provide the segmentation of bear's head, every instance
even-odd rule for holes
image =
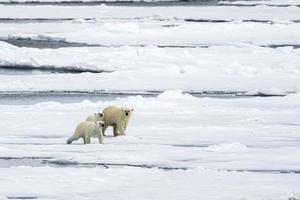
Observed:
[[[133,109],[123,108],[122,109],[123,114],[124,112],[125,117],[126,117],[130,118],[133,112]]]
[[[103,121],[95,121],[95,124],[100,127],[104,127],[105,122]]]
[[[96,121],[100,121],[104,118],[104,114],[102,113],[94,113],[94,114],[96,117]]]

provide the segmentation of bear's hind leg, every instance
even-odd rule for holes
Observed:
[[[118,132],[118,127],[115,123],[115,125],[113,125],[113,133],[115,137],[119,135]]]
[[[72,136],[67,140],[67,144],[70,144],[74,141],[80,138],[78,137],[77,137],[73,135],[74,136]]]

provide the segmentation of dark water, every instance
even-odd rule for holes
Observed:
[[[63,40],[56,40],[51,38],[47,39],[37,39],[29,38],[14,37],[10,38],[0,38],[0,41],[6,42],[12,45],[19,47],[26,47],[44,49],[54,49],[70,47],[99,47],[114,48],[118,48],[126,46],[127,47],[146,47],[150,45],[146,44],[126,45],[113,45],[91,44],[83,43],[71,42],[67,42]],[[211,45],[201,44],[197,44],[193,45],[153,45],[159,48],[207,48]]]
[[[14,37],[10,38],[0,38],[0,41],[3,41],[15,46],[19,47],[23,47],[40,48],[40,49],[47,48],[55,49],[59,48],[70,47],[91,47],[100,46],[102,45],[80,43],[72,42],[67,42],[63,40],[56,40],[51,38],[47,39],[37,39],[27,38],[17,37]]]
[[[47,157],[22,157],[18,158],[8,157],[0,157],[0,168],[4,168],[20,166],[27,166],[36,167],[47,166],[59,168],[65,167],[80,168],[88,168],[101,167],[105,168],[128,167],[137,168],[156,169],[160,169],[168,171],[173,170],[187,170],[193,168],[184,167],[162,166],[157,165],[141,164],[116,163],[81,163],[70,161],[65,160],[61,161],[50,160],[53,158]],[[294,173],[299,174],[300,170],[276,169],[247,169],[219,169],[220,171],[239,172],[265,173],[272,173],[281,174]]]
[[[138,2],[130,0],[126,1],[116,1],[112,2],[102,1],[95,1],[85,2],[78,0],[69,1],[53,2],[50,1],[36,2],[28,0],[28,2],[15,2],[17,1],[1,2],[0,4],[9,5],[53,5],[74,6],[94,6],[104,4],[110,6],[132,6],[139,7],[137,6],[146,7],[151,7],[158,6],[162,7],[173,6],[218,6],[218,2],[221,0],[188,0],[168,1],[164,1],[148,2],[144,1]]]
[[[38,197],[35,197],[31,196],[33,197],[25,196],[8,196],[7,199],[14,199],[21,200],[34,199],[38,199]]]
[[[256,3],[254,2],[250,4],[242,4],[238,2],[237,3],[229,4],[223,3],[222,0],[189,0],[167,1],[159,1],[151,2],[143,1],[137,2],[132,0],[122,1],[106,2],[108,1],[96,1],[84,2],[80,0],[67,1],[55,2],[50,1],[36,2],[28,0],[27,2],[15,2],[17,1],[0,2],[0,4],[9,5],[50,5],[73,6],[94,6],[98,5],[105,4],[109,6],[120,6],[151,7],[158,6],[162,7],[175,6],[229,6],[246,7],[250,7],[262,5],[263,4]],[[265,6],[278,7],[287,7],[292,6],[287,2],[286,4],[278,5],[267,2],[265,3],[269,3]],[[292,5],[295,6],[300,7],[300,5]],[[245,1],[249,1],[251,0],[247,0]]]
[[[20,166],[29,166],[34,167],[49,166],[59,168],[65,167],[82,168],[86,168],[101,167],[105,168],[118,167],[127,167],[142,168],[146,168],[150,169],[155,168],[166,170],[184,170],[188,169],[184,167],[160,166],[144,164],[138,164],[116,163],[82,163],[67,161],[68,160],[62,161],[52,161],[50,157],[22,157],[18,158],[10,157],[0,157],[0,168],[6,168]]]
[[[81,102],[84,100],[88,100],[92,102],[105,101],[112,101],[119,97],[123,97],[127,95],[103,95],[83,94],[67,94],[53,95],[49,94],[39,95],[22,94],[20,95],[12,95],[6,96],[0,95],[0,104],[3,105],[29,105],[43,102],[47,102],[52,101],[50,102],[68,103],[72,103]]]
[[[29,105],[44,102],[48,102],[50,101],[62,103],[72,103],[81,102],[84,100],[88,100],[92,102],[105,101],[112,101],[118,98],[122,98],[126,97],[139,95],[147,98],[152,97],[156,97],[164,91],[103,91],[99,91],[35,91],[5,92],[0,92],[0,105]],[[241,98],[267,97],[282,96],[286,95],[271,95],[259,94],[247,95],[246,91],[212,91],[192,92],[186,91],[185,93],[191,94],[192,96],[200,98],[220,98],[224,99]]]
[[[42,39],[24,38],[16,37],[18,38],[11,37],[13,38],[0,38],[0,41],[3,41],[18,47],[26,47],[44,49],[53,49],[71,47],[98,47],[115,48],[119,48],[124,46],[128,47],[145,47],[150,46],[147,44],[124,45],[111,45],[91,44],[81,43],[71,42],[67,42],[63,40],[57,40],[49,38],[47,39]],[[208,48],[212,46],[217,46],[213,44],[202,44],[180,45],[162,45],[156,44],[158,45],[153,45],[159,48]],[[296,48],[294,49],[300,48],[300,44],[270,44],[268,45],[258,45],[258,46],[270,48],[289,47]],[[197,20],[188,19],[186,20],[197,22]],[[199,19],[200,21],[201,23],[201,19]]]
[[[70,66],[71,67],[66,66],[62,67],[48,66],[40,66],[22,65],[0,65],[0,75],[26,75],[45,74],[52,74],[63,73],[67,74],[70,73],[74,74],[83,73],[97,73],[110,72],[112,71],[107,71],[100,69],[99,69],[79,68]]]

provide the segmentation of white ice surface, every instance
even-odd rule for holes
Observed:
[[[276,6],[285,5],[285,6],[287,5],[291,6],[296,5],[300,5],[300,1],[298,0],[249,0],[245,1],[221,1],[217,3],[222,4],[232,4],[249,5],[278,5]]]
[[[282,44],[289,45],[299,44],[299,36],[300,24],[285,21],[300,19],[300,8],[294,7],[283,8],[255,7],[248,8],[222,7],[123,7],[97,6],[88,7],[54,6],[0,6],[2,18],[77,18],[78,20],[60,23],[0,23],[0,36],[5,37],[15,36],[28,37],[39,39],[52,38],[75,42],[109,45],[126,45],[122,48],[67,48],[55,50],[42,50],[26,48],[16,48],[4,43],[0,43],[0,61],[1,65],[24,64],[36,66],[45,65],[49,66],[62,67],[70,66],[83,68],[112,70],[117,72],[109,74],[55,75],[15,76],[1,76],[0,87],[1,91],[24,90],[98,90],[102,89],[113,90],[160,90],[173,89],[196,90],[244,90],[248,91],[269,90],[273,88],[278,91],[294,91],[299,84],[299,50],[288,48],[282,48],[274,49],[258,47],[254,45]],[[248,19],[269,20],[281,22],[276,24],[235,22],[227,23],[195,23],[183,22],[185,18],[204,19],[232,19],[237,20]],[[152,46],[155,45],[218,45],[203,49],[160,49]],[[143,48],[135,47],[126,47],[127,45],[149,45]],[[97,18],[90,21],[81,20],[81,18]],[[170,24],[177,25],[173,27],[162,27]]]
[[[280,200],[299,199],[299,180],[300,176],[297,174],[269,174],[251,173],[225,172],[199,168],[199,169],[184,171],[165,171],[157,169],[144,169],[120,168],[114,169],[92,168],[76,168],[72,169],[66,168],[36,167],[38,168],[26,167],[14,167],[0,170],[0,174],[1,180],[0,185],[1,189],[0,194],[3,199],[6,197],[38,197],[38,199],[49,200],[60,199],[58,200],[70,199],[83,200],[81,199],[95,200],[102,199],[113,200],[117,199],[122,200],[133,199],[150,200],[154,199],[161,200],[187,199],[194,200],[204,199],[213,200],[225,199],[238,200],[263,200],[267,199]]]
[[[226,99],[196,98],[178,91],[168,91],[155,98],[144,98],[139,96],[117,99],[113,101],[101,101],[94,103],[87,100],[79,103],[64,104],[53,102],[47,102],[30,105],[0,105],[0,127],[1,141],[0,157],[52,157],[52,161],[88,163],[101,163],[131,165],[152,165],[158,167],[183,167],[189,170],[176,170],[166,171],[155,168],[125,167],[114,167],[107,169],[99,167],[83,168],[22,167],[0,168],[0,196],[34,196],[53,199],[65,199],[71,196],[77,199],[96,199],[100,197],[107,199],[126,199],[130,197],[134,199],[197,199],[201,198],[208,199],[278,199],[299,198],[300,192],[299,188],[300,180],[299,174],[257,173],[226,171],[224,170],[299,170],[300,142],[299,125],[300,115],[299,94],[290,95],[286,97]],[[81,145],[82,141],[78,141],[71,145],[66,145],[65,141],[72,133],[77,123],[84,119],[91,113],[102,110],[106,105],[125,105],[135,108],[134,114],[130,122],[126,137],[106,137],[103,145],[97,144],[97,139],[93,139],[91,145]],[[113,131],[109,129],[108,135]]]
[[[9,91],[66,90],[155,90],[178,89],[199,91],[204,90],[226,90],[249,91],[259,91],[268,90],[277,94],[279,89],[282,93],[295,91],[300,82],[300,64],[299,60],[300,54],[300,49],[284,48],[271,49],[248,45],[228,46],[214,46],[207,48],[192,48],[188,49],[180,48],[135,47],[107,48],[96,47],[90,48],[35,49],[31,48],[18,48],[1,41],[0,65],[15,65],[52,66],[60,68],[67,67],[76,67],[90,69],[102,69],[115,72],[111,73],[91,74],[90,73],[78,74],[35,74],[31,76],[25,75],[0,75],[0,91]]]
[[[245,23],[187,23],[172,27],[163,27],[151,25],[149,27],[145,27],[137,23],[127,22],[129,23],[119,22],[111,23],[87,23],[80,24],[68,23],[53,23],[47,24],[43,23],[23,24],[0,24],[0,37],[16,36],[25,37],[39,37],[40,35],[48,37],[60,38],[70,42],[78,42],[91,44],[112,45],[198,45],[229,44],[244,43],[260,45],[264,45],[273,44],[277,45],[286,44],[300,44],[299,39],[300,23],[284,24]]]
[[[58,23],[0,23],[0,36],[27,36],[42,39],[49,36],[73,41],[103,44],[125,44],[119,48],[65,48],[53,50],[45,49],[17,48],[2,42],[0,44],[0,64],[5,65],[19,64],[36,66],[49,65],[57,67],[72,66],[84,68],[114,70],[114,73],[92,74],[64,74],[0,75],[0,91],[73,90],[160,90],[173,89],[194,90],[245,90],[253,94],[259,91],[265,94],[285,94],[289,90],[297,93],[283,97],[226,99],[196,98],[183,93],[179,90],[168,91],[155,98],[145,98],[137,96],[92,102],[88,99],[77,103],[44,102],[28,105],[25,100],[18,105],[0,105],[0,199],[35,197],[39,199],[64,199],[151,200],[156,199],[167,200],[198,199],[220,200],[300,200],[300,173],[279,173],[279,171],[299,171],[300,158],[300,107],[299,50],[288,47],[275,49],[258,47],[256,45],[279,44],[299,44],[299,24],[290,21],[300,19],[299,7],[270,7],[266,6],[244,7],[225,6],[217,7],[118,7],[96,6],[87,7],[57,6],[6,6],[0,5],[0,18],[77,18],[73,21]],[[77,124],[93,112],[100,111],[107,105],[132,106],[135,110],[125,137],[106,137],[104,146],[97,144],[97,139],[92,139],[91,145],[82,145],[82,140],[70,145],[64,143],[73,132]],[[5,160],[5,157],[25,158],[38,157],[50,157],[50,162],[81,163],[80,167],[76,166],[59,167],[54,165],[41,164],[39,159]],[[218,44],[207,48],[188,49],[172,48],[158,48],[151,45]],[[235,20],[234,22],[217,24],[184,22],[185,18]],[[275,24],[259,23],[241,23],[246,19],[271,20]],[[145,47],[125,47],[131,44],[150,44]],[[174,27],[161,27],[170,24],[179,25]],[[105,168],[96,164],[106,164],[110,168]],[[253,172],[239,172],[235,170],[249,170]],[[95,18],[90,21],[81,18]]]
[[[0,18],[48,18],[52,19],[65,18],[95,18],[99,20],[105,20],[109,19],[122,20],[138,19],[143,20],[181,20],[189,18],[196,19],[212,19],[235,20],[251,19],[266,20],[279,21],[300,20],[300,8],[296,7],[289,7],[285,8],[279,7],[273,7],[259,6],[255,7],[213,6],[206,6],[192,7],[186,6],[182,7],[178,6],[164,7],[129,7],[107,6],[104,5],[100,6],[45,6],[47,5],[39,6],[28,6],[24,5],[20,6],[17,5],[11,6],[0,5]]]

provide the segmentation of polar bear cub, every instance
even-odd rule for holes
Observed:
[[[90,121],[93,122],[98,121],[102,121],[104,116],[103,113],[94,113],[94,114],[87,117],[86,121]]]
[[[83,138],[84,144],[90,144],[90,138],[95,136],[98,137],[99,143],[103,144],[103,136],[102,129],[104,126],[104,122],[102,121],[90,122],[92,121],[86,121],[79,123],[76,128],[73,135],[67,140],[67,144],[71,144],[74,141],[80,138]]]
[[[105,122],[103,129],[103,135],[105,135],[105,132],[108,126],[112,126],[113,128],[113,133],[115,137],[119,135],[125,135],[125,132],[127,128],[129,119],[131,118],[133,111],[133,109],[130,109],[125,107],[121,107],[109,106],[110,107],[106,107],[103,111],[104,116],[103,118]]]

